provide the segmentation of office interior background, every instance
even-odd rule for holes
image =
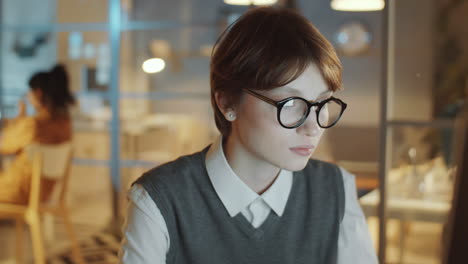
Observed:
[[[73,160],[67,197],[73,225],[78,237],[86,263],[117,263],[120,229],[125,215],[126,193],[131,183],[147,170],[182,155],[192,153],[206,146],[219,135],[213,121],[210,98],[209,69],[211,50],[218,36],[226,27],[252,6],[254,1],[241,5],[215,0],[1,0],[0,5],[0,118],[5,119],[16,117],[18,103],[29,89],[28,80],[33,73],[50,68],[57,63],[63,63],[69,72],[71,87],[79,103],[73,108]],[[384,3],[383,9],[370,11],[335,10],[330,0],[265,0],[266,4],[274,4],[296,9],[310,20],[335,45],[343,65],[343,90],[336,94],[349,105],[339,125],[326,131],[313,158],[334,162],[355,174],[361,205],[366,215],[376,250],[385,263],[441,263],[442,240],[452,193],[454,170],[454,127],[457,114],[466,103],[468,88],[468,0],[409,0],[369,1]],[[49,263],[66,263],[70,258],[70,246],[62,221],[53,218],[45,228],[46,254]],[[0,262],[15,263],[15,232],[13,222],[1,221],[0,226]],[[32,246],[27,232],[24,237],[26,263],[33,262]],[[2,167],[8,166],[8,157],[2,157]],[[386,197],[385,207],[378,206],[382,197]]]

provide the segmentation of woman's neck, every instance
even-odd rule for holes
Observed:
[[[263,160],[247,149],[243,145],[234,135],[230,135],[229,137],[223,145],[224,154],[229,164],[238,177],[254,191],[259,194],[261,194],[267,190],[275,181],[281,169]]]

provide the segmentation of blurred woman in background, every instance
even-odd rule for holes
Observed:
[[[35,115],[29,116],[26,113],[26,107],[25,102],[21,100],[18,106],[19,112],[17,117],[11,120],[7,121],[5,128],[1,131],[0,146],[0,153],[4,155],[14,154],[15,158],[9,166],[4,171],[0,171],[0,203],[26,204],[29,197],[30,183],[30,179],[32,171],[32,164],[25,150],[27,146],[33,143],[48,144],[60,144],[72,140],[72,130],[69,109],[76,101],[69,88],[69,82],[67,72],[63,65],[57,65],[47,72],[39,72],[33,75],[29,81],[29,85],[30,89],[27,97],[30,103],[35,108]],[[46,200],[52,191],[55,181],[43,178],[41,180],[41,199]]]

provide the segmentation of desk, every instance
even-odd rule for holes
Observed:
[[[451,207],[451,203],[448,201],[435,201],[419,199],[400,198],[394,197],[389,197],[387,200],[387,217],[391,219],[396,219],[400,221],[400,231],[399,240],[400,238],[399,259],[401,264],[404,255],[405,233],[404,228],[406,222],[415,221],[431,222],[436,223],[445,224],[448,217],[448,213]],[[374,216],[378,216],[378,209],[380,197],[380,191],[377,189],[360,198],[360,203],[366,217]]]
[[[387,201],[387,217],[389,218],[407,221],[419,221],[441,223],[445,223],[447,219],[451,204],[449,201],[436,201],[416,199],[389,197]],[[380,191],[377,189],[361,197],[360,202],[362,208],[366,216],[378,216],[377,210],[378,208],[380,197]]]

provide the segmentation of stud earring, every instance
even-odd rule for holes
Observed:
[[[236,118],[236,116],[234,112],[233,111],[229,111],[227,114],[227,118],[225,118],[229,121],[234,121]]]

